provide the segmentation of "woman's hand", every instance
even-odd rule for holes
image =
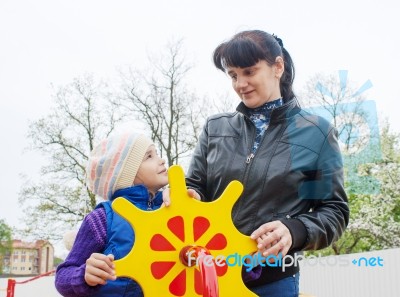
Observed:
[[[85,274],[84,276],[86,283],[90,286],[102,285],[106,284],[106,280],[115,280],[116,278],[114,267],[114,257],[112,254],[106,255],[98,253],[92,253],[89,259],[87,259],[86,264]]]
[[[163,202],[163,206],[164,204],[167,208],[171,203],[170,196],[170,188],[165,188],[167,189],[163,190],[162,196]],[[188,189],[187,192],[188,196],[189,196],[195,199],[200,201],[201,199],[200,195],[194,190],[192,189]]]
[[[273,221],[262,225],[252,233],[250,237],[254,240],[256,240],[258,245],[257,244],[258,251],[265,257],[272,255],[278,256],[279,253],[281,253],[283,258],[287,254],[292,244],[292,238],[289,229],[280,221]]]

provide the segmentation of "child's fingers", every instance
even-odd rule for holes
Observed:
[[[114,271],[114,265],[113,260],[114,262],[114,256],[110,254],[106,256],[107,255],[97,253],[93,253],[90,258],[86,261],[86,266],[87,266],[99,269],[111,275],[115,274]]]
[[[165,188],[167,189],[163,190],[162,194],[163,204],[167,207],[169,206],[171,202],[170,199],[170,190],[169,188]]]
[[[85,282],[90,286],[102,285],[106,284],[106,281],[103,279],[99,277],[88,272],[85,272],[84,279],[85,277]]]
[[[201,199],[200,195],[194,190],[192,189],[188,189],[187,192],[189,196],[195,199],[200,201]]]
[[[87,284],[91,286],[93,286],[101,284],[102,285],[106,284],[107,280],[115,280],[116,276],[115,275],[111,275],[100,269],[92,266],[86,266],[85,275],[84,277]]]
[[[90,258],[86,261],[85,280],[88,285],[93,286],[100,284],[105,284],[107,280],[116,280],[113,261],[115,257],[111,254],[106,256],[102,254],[97,253],[93,253]]]
[[[171,189],[167,188],[162,192],[163,205],[167,207],[171,204],[170,190]],[[201,200],[200,196],[196,191],[192,189],[188,189],[187,192],[189,196],[197,200]]]

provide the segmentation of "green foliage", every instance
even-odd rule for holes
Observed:
[[[0,274],[2,274],[3,268],[3,260],[5,255],[10,254],[11,254],[12,248],[12,231],[11,227],[9,227],[3,219],[0,219]]]
[[[56,257],[54,257],[54,266],[56,267],[63,262],[64,262],[64,260],[60,258]]]
[[[348,190],[350,214],[350,221],[348,227],[340,239],[329,247],[325,249],[318,251],[307,252],[307,254],[335,255],[353,253],[383,249],[400,247],[400,187],[398,182],[400,179],[400,160],[399,135],[390,132],[387,123],[383,128],[381,134],[381,143],[382,159],[373,163],[365,164],[359,167],[359,174],[373,177],[378,180],[380,185],[378,193],[366,194],[358,194]],[[352,187],[351,183],[347,182],[346,187],[348,189]]]

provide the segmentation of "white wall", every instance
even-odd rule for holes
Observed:
[[[320,258],[310,258],[300,262],[300,291],[318,297],[381,297],[400,297],[400,249],[383,250],[370,252]],[[355,264],[351,263],[355,259]],[[366,260],[369,261],[366,266]]]

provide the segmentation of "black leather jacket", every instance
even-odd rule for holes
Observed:
[[[249,235],[262,224],[279,219],[290,229],[293,243],[290,253],[296,250],[312,250],[326,247],[339,238],[348,224],[349,212],[343,179],[343,166],[337,138],[337,131],[329,122],[318,116],[312,115],[301,109],[296,100],[293,99],[272,111],[270,123],[255,154],[250,153],[256,134],[255,126],[248,117],[246,108],[243,103],[239,104],[236,112],[214,115],[207,120],[192,158],[186,180],[188,188],[194,188],[202,197],[203,201],[217,200],[231,180],[240,180],[244,186],[244,192],[233,207],[232,216],[235,226],[243,233]]]

